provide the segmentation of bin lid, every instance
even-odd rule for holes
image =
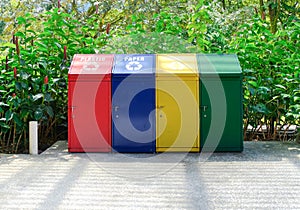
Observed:
[[[196,76],[198,75],[198,71],[196,54],[157,54],[157,62],[156,60],[157,66],[157,74],[160,76],[171,76],[171,74],[174,74],[180,76]]]
[[[73,79],[86,80],[98,80],[99,78],[103,78],[105,79],[109,77],[110,77],[113,64],[114,55],[110,54],[75,54],[72,61],[68,74],[69,74],[69,79]]]
[[[154,74],[155,72],[155,56],[152,54],[116,54],[114,60],[114,65],[112,72],[114,77],[115,76],[124,76],[130,74]]]
[[[197,58],[200,76],[210,76],[235,77],[240,76],[242,75],[242,71],[239,63],[237,55],[233,54],[199,54],[198,53]]]

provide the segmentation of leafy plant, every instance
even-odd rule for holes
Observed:
[[[293,0],[286,1],[282,5],[276,27],[276,31],[270,28],[270,21],[264,12],[267,8],[249,1],[217,1],[169,1],[157,0],[146,3],[142,1],[116,1],[112,0],[102,1],[97,4],[87,0],[81,2],[90,3],[82,7],[69,0],[63,3],[61,7],[54,9],[57,2],[42,6],[42,12],[34,11],[29,4],[30,0],[20,2],[14,1],[10,4],[4,4],[10,0],[6,0],[0,3],[5,11],[0,19],[5,25],[0,41],[0,152],[14,153],[27,151],[28,145],[28,121],[33,120],[39,121],[41,145],[48,145],[58,138],[61,126],[67,126],[67,73],[72,58],[75,53],[186,53],[194,52],[211,53],[237,53],[244,72],[244,126],[246,139],[287,139],[287,131],[291,125],[299,125],[300,111],[300,76],[299,72],[300,60],[299,48],[300,30],[298,7],[292,8],[297,2]],[[31,12],[25,13],[27,6]]]
[[[274,139],[278,136],[278,132],[286,125],[299,124],[299,111],[298,107],[299,87],[299,54],[297,50],[300,46],[297,36],[299,35],[299,27],[298,23],[292,23],[287,30],[280,30],[274,34],[268,29],[268,25],[259,18],[253,18],[253,24],[243,24],[232,43],[234,48],[233,51],[238,53],[241,63],[245,71],[244,93],[245,97],[244,105],[245,109],[245,122],[244,124],[245,132],[249,125],[254,128],[249,136],[251,140],[258,131],[262,131],[263,125],[266,125],[266,133],[263,132],[263,138]]]
[[[0,122],[1,132],[0,146],[2,151],[7,152],[17,152],[26,150],[28,142],[28,122],[31,120],[39,121],[39,135],[41,140],[40,145],[49,144],[55,140],[59,134],[55,131],[60,125],[66,125],[67,109],[67,74],[69,65],[74,53],[95,53],[94,49],[104,43],[107,36],[106,33],[101,34],[96,38],[92,39],[88,31],[83,29],[79,32],[78,24],[70,14],[62,13],[57,9],[41,14],[43,21],[43,27],[40,32],[36,32],[31,28],[38,20],[29,14],[17,18],[19,31],[14,34],[11,44],[2,45],[3,52],[7,53],[2,61],[1,70],[0,94],[1,98],[0,110],[1,124]]]

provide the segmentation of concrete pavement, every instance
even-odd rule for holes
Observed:
[[[267,142],[245,142],[245,149],[243,153],[189,154],[170,153],[166,154],[119,154],[115,153],[101,154],[68,154],[66,142],[58,142],[51,148],[39,156],[21,155],[6,155],[0,154],[0,209],[300,209],[300,145],[295,143]]]

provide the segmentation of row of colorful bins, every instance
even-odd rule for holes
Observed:
[[[199,152],[200,148],[204,151],[243,151],[242,123],[242,75],[238,60],[235,55],[197,54],[159,54],[155,55],[149,54],[111,55],[105,54],[79,55],[74,56],[69,72],[68,109],[68,146],[69,152],[108,152],[112,151],[121,152]]]

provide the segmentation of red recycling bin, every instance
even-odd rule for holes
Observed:
[[[114,55],[90,54],[76,54],[73,59],[68,75],[69,80],[68,85],[68,148],[69,152],[107,152],[111,151],[111,74]]]

